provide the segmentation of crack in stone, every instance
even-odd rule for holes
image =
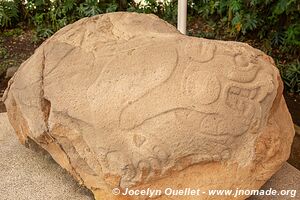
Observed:
[[[70,164],[71,170],[77,175],[75,176],[79,179],[80,183],[84,185],[84,181],[80,175],[75,169],[72,164],[70,157],[65,150],[62,145],[58,142],[56,138],[50,134],[49,122],[49,118],[51,109],[51,102],[47,99],[45,98],[44,83],[44,79],[45,63],[45,50],[43,49],[42,67],[41,74],[41,90],[40,94],[41,102],[41,109],[43,113],[44,120],[46,128],[46,131],[41,135],[44,137],[40,138],[37,138],[38,142],[43,144],[46,145],[54,142],[61,150],[66,156],[68,160],[69,166]],[[50,139],[50,141],[46,141],[49,139]]]
[[[62,151],[66,156],[67,158],[72,171],[74,172],[79,180],[79,182],[81,185],[85,185],[84,182],[83,178],[79,175],[81,174],[77,172],[73,166],[71,161],[70,157],[64,149],[62,145],[58,143],[56,138],[54,138],[55,140],[55,144],[59,146]]]

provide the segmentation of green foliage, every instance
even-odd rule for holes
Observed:
[[[0,1],[0,28],[6,27],[10,27],[13,25],[12,23],[17,21],[19,16],[19,14],[18,5],[13,1],[4,0]]]
[[[6,72],[8,68],[15,66],[19,66],[21,64],[15,60],[7,59],[3,60],[5,61],[0,62],[0,76],[4,74],[6,73],[4,72]]]
[[[78,10],[81,17],[88,17],[96,15],[102,13],[102,11],[98,5],[98,1],[96,0],[86,0],[84,3],[80,4],[80,6]]]
[[[5,73],[7,69],[7,65],[6,65],[3,63],[1,63],[0,66],[0,76],[4,74]]]
[[[297,60],[294,62],[286,65],[278,64],[281,74],[283,80],[288,87],[289,91],[293,93],[300,93],[300,64],[299,60]]]
[[[205,27],[204,31],[192,34],[202,37],[217,39],[226,39],[244,41],[254,41],[255,46],[285,63],[294,63],[287,65],[287,68],[283,67],[282,75],[286,84],[291,90],[299,92],[299,73],[299,63],[292,62],[294,59],[299,57],[300,51],[300,0],[188,0],[188,19],[190,22],[200,20],[199,27]],[[32,41],[37,42],[49,37],[58,30],[66,25],[84,17],[88,17],[103,13],[119,11],[126,11],[148,13],[153,13],[172,24],[176,26],[177,16],[177,0],[168,1],[144,0],[145,3],[137,3],[133,0],[0,0],[0,29],[15,28],[21,26],[31,26],[35,31],[35,35]]]
[[[84,17],[88,17],[107,12],[113,12],[118,11],[119,7],[119,3],[115,0],[46,0],[15,0],[13,1],[9,0],[5,0],[0,2],[0,28],[6,28],[15,27],[20,20],[26,26],[33,26],[35,30],[36,34],[33,40],[36,42],[42,39],[48,38],[50,36],[55,32],[66,25]]]
[[[238,37],[246,35],[258,37],[263,40],[264,48],[267,52],[271,53],[274,48],[294,55],[299,54],[300,23],[299,16],[300,0],[249,0],[245,1],[241,0],[188,0],[188,5],[189,19],[199,16],[210,22],[213,21],[214,30],[224,29],[228,37]],[[34,0],[1,0],[0,5],[0,27],[5,28],[16,26],[19,21],[25,22],[28,25],[34,25],[38,37],[45,38],[49,36],[64,26],[77,20],[84,17],[93,16],[102,13],[119,11],[121,3],[129,11],[148,13],[153,13],[175,25],[177,16],[177,0],[159,2],[155,0],[145,0],[143,4],[134,2],[134,0]],[[207,35],[213,38],[216,33],[206,33],[200,35]]]
[[[206,19],[213,18],[218,24],[221,29],[227,26],[227,31],[231,36],[250,35],[258,36],[261,40],[267,38],[270,42],[268,43],[270,48],[266,50],[270,51],[274,48],[279,48],[284,51],[295,54],[299,53],[300,24],[299,15],[300,1],[294,0],[269,0],[265,1],[261,0],[250,0],[246,1],[238,0],[193,0],[189,0],[190,8],[190,14],[199,14]]]
[[[6,59],[8,56],[8,52],[6,48],[0,46],[0,61],[2,59]]]
[[[3,35],[7,37],[13,37],[11,36],[15,37],[20,36],[23,32],[24,31],[20,28],[13,28],[15,29],[10,29],[3,32]]]
[[[177,1],[171,1],[163,0],[162,2],[154,0],[144,0],[145,3],[144,4],[138,3],[136,3],[133,1],[130,2],[127,11],[131,12],[146,13],[152,13],[156,15],[174,25],[176,25],[177,17]]]
[[[115,12],[118,10],[118,6],[115,0],[114,0],[110,3],[109,3],[106,9],[106,13]]]
[[[204,24],[209,26],[210,31],[204,31],[197,34],[199,36],[208,38],[225,39],[233,39],[241,41],[255,41],[255,46],[261,49],[272,56],[280,60],[284,63],[292,63],[290,64],[282,64],[280,68],[284,68],[282,75],[287,88],[291,91],[299,93],[299,62],[294,62],[294,58],[299,58],[300,50],[300,0],[249,0],[245,1],[241,0],[188,0],[189,5],[188,10],[190,16],[195,16],[202,21],[205,20]]]

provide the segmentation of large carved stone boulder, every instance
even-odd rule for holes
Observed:
[[[55,160],[81,183],[93,191],[97,199],[147,199],[147,196],[115,196],[110,192],[114,187],[123,191],[127,189],[172,189],[193,188],[204,190],[213,189],[258,189],[280,168],[289,155],[294,132],[291,118],[282,95],[283,86],[278,71],[270,57],[244,43],[218,41],[191,37],[180,34],[174,27],[152,15],[129,13],[113,13],[83,19],[60,30],[38,48],[32,57],[25,61],[10,82],[4,97],[10,121],[23,145],[32,140],[49,152]],[[201,196],[171,196],[162,194],[154,197],[160,200],[173,199],[215,199],[220,197],[201,194]],[[232,199],[232,196],[224,196],[220,199]],[[248,196],[239,196],[233,199],[244,199]]]

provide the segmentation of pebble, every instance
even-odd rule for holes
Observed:
[[[7,69],[5,78],[11,78],[15,73],[18,69],[18,67],[11,67]]]

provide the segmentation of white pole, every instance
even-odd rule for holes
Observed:
[[[178,0],[178,13],[177,28],[182,34],[186,34],[187,15],[187,0]]]

